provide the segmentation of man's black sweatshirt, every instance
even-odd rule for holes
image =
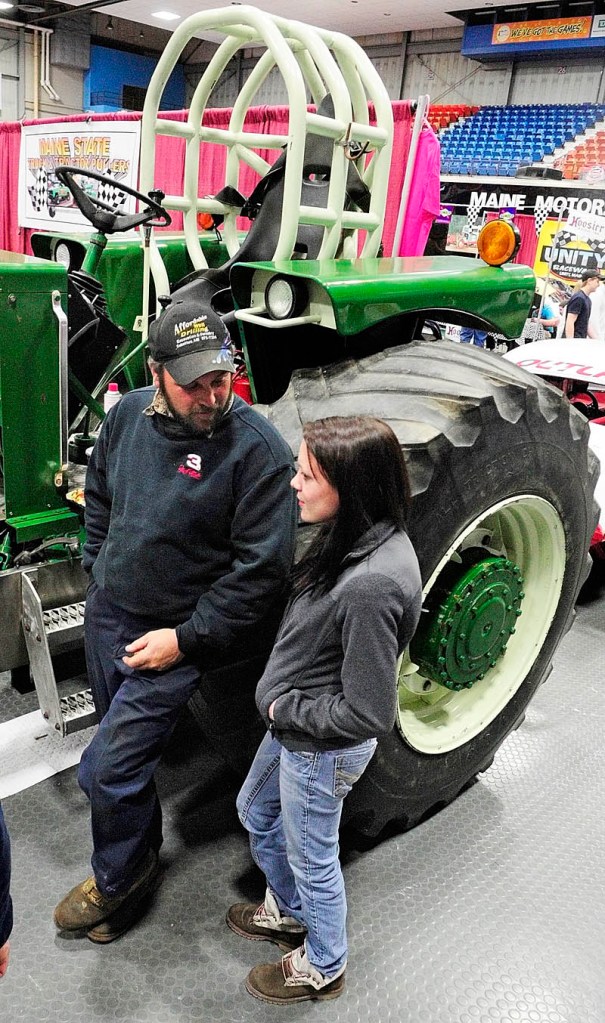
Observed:
[[[125,394],[105,419],[90,460],[86,481],[86,540],[82,563],[118,607],[164,626],[176,627],[180,651],[193,658],[207,650],[224,651],[241,640],[249,644],[262,639],[262,626],[279,606],[293,555],[296,516],[295,496],[290,486],[293,471],[291,451],[273,426],[238,397],[210,436],[190,436],[158,414],[145,414],[155,390],[147,387]]]

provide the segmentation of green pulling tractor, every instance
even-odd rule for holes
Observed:
[[[0,534],[0,670],[31,670],[43,714],[60,735],[90,722],[95,714],[87,691],[59,698],[53,670],[54,653],[80,640],[86,582],[80,565],[81,519],[69,496],[82,482],[86,449],[103,414],[98,400],[111,379],[124,388],[144,382],[146,329],[163,295],[186,293],[219,310],[242,349],[254,400],[296,450],[304,420],[335,414],[371,413],[388,420],[401,442],[410,471],[414,499],[409,528],[422,568],[425,597],[420,629],[398,668],[398,721],[347,802],[347,813],[357,830],[375,836],[391,821],[408,828],[455,797],[491,760],[507,734],[521,722],[528,702],[549,672],[553,654],[571,622],[595,520],[593,501],[596,466],[587,446],[588,424],[554,388],[496,356],[465,345],[426,339],[426,323],[436,320],[479,326],[515,339],[520,333],[535,293],[533,272],[509,261],[514,251],[509,224],[489,225],[481,242],[482,259],[460,257],[384,258],[379,253],[394,130],[390,100],[370,60],[351,38],[234,5],[189,17],[172,35],[148,89],[142,124],[139,210],[128,216],[95,199],[83,173],[68,168],[58,173],[96,230],[79,270],[45,259],[0,253],[0,411],[4,510]],[[194,93],[187,121],[171,122],[158,118],[163,87],[189,39],[209,30],[222,39]],[[265,48],[236,101],[226,131],[201,124],[215,84],[239,46]],[[288,90],[290,118],[288,134],[266,136],[244,130],[245,113],[268,74],[279,72]],[[155,139],[160,132],[176,136],[184,154],[183,195],[159,196],[154,178]],[[197,195],[201,143],[225,146],[225,187],[212,198]],[[200,244],[198,214],[222,218],[225,251]],[[156,227],[171,209],[183,212],[182,242],[168,241]],[[238,194],[240,166],[253,167],[261,179],[251,196]],[[139,222],[140,238],[106,243],[106,237]],[[138,298],[124,323],[118,289]],[[188,273],[171,261],[170,244],[186,254]],[[252,220],[243,241],[236,220],[243,213]],[[259,155],[260,148],[281,152],[272,166]]]

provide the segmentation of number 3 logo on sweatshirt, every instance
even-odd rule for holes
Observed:
[[[186,462],[178,467],[178,472],[198,480],[202,480],[201,465],[201,457],[195,453],[187,454]]]

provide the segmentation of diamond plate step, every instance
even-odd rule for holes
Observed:
[[[60,704],[63,722],[66,727],[66,734],[87,727],[97,721],[91,689],[86,689],[60,698]]]
[[[22,627],[29,659],[31,672],[42,714],[52,727],[64,736],[87,727],[97,721],[91,690],[86,690],[63,697],[59,697],[52,658],[52,654],[69,646],[81,644],[83,637],[85,602],[70,603],[64,606],[43,610],[39,594],[35,585],[35,572],[24,572],[22,576]]]
[[[43,622],[44,630],[52,646],[53,638],[64,639],[68,632],[70,641],[83,638],[83,631],[85,602],[83,601],[43,611]]]

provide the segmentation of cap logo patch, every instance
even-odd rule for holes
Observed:
[[[174,325],[175,349],[178,351],[194,343],[205,342],[218,342],[218,338],[216,332],[208,327],[207,323],[204,317],[197,317],[192,320],[180,321]]]

